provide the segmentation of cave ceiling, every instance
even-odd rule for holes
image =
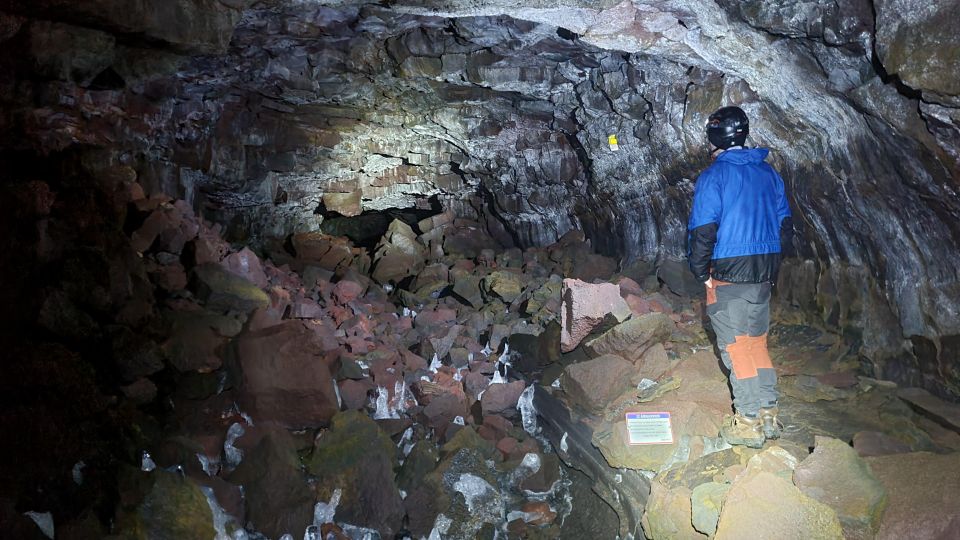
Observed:
[[[813,261],[821,278],[825,268],[856,267],[856,296],[877,309],[845,310],[880,347],[897,348],[902,337],[886,330],[897,324],[905,337],[960,334],[958,259],[960,251],[960,129],[957,36],[936,21],[960,20],[957,1],[925,7],[909,0],[801,1],[524,2],[488,1],[458,2],[193,1],[151,2],[41,0],[33,3],[0,2],[0,39],[10,45],[4,63],[19,75],[3,84],[5,146],[48,154],[82,147],[90,161],[128,163],[146,188],[182,196],[211,218],[230,225],[234,239],[255,243],[322,226],[325,219],[393,209],[449,209],[483,223],[506,245],[547,245],[573,229],[583,230],[600,252],[621,257],[625,264],[684,257],[691,183],[708,159],[702,128],[708,113],[724,104],[739,104],[751,116],[751,144],[772,148],[771,159],[791,189],[801,258]]]

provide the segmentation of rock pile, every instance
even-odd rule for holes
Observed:
[[[155,292],[157,315],[170,337],[138,343],[151,362],[136,355],[119,355],[129,397],[143,406],[168,396],[173,418],[155,437],[144,441],[143,470],[129,469],[117,523],[181,537],[207,534],[198,529],[184,533],[182,519],[165,525],[155,516],[200,513],[199,522],[226,535],[259,534],[274,538],[317,530],[336,537],[471,538],[509,531],[510,535],[556,537],[569,510],[569,482],[555,453],[538,428],[532,390],[521,373],[535,374],[560,360],[561,304],[564,291],[595,286],[562,275],[609,278],[617,264],[592,253],[581,235],[573,234],[544,249],[502,249],[478,224],[443,213],[413,226],[395,219],[370,257],[343,239],[316,232],[293,234],[287,248],[262,259],[246,247],[237,251],[222,240],[218,228],[196,217],[182,201],[137,195],[132,203],[130,243],[140,256]],[[630,331],[655,338],[671,332],[673,320],[627,304],[619,290],[643,294],[635,282],[612,286],[621,319],[646,321]],[[616,327],[592,338],[593,350],[610,349],[629,337]],[[177,383],[170,396],[162,386],[171,376]],[[625,381],[632,363],[619,357]],[[606,328],[604,312],[591,328]],[[157,496],[158,489],[183,495]],[[584,319],[580,307],[572,315]]]

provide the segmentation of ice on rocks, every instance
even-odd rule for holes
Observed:
[[[342,495],[342,490],[338,488],[333,491],[329,502],[318,501],[314,507],[314,515],[313,524],[319,527],[326,523],[334,523],[334,517]]]
[[[452,519],[447,517],[443,513],[439,513],[435,521],[434,525],[429,536],[428,540],[442,540],[448,531],[453,523]]]
[[[394,419],[399,418],[399,415],[395,409],[391,405],[389,399],[389,391],[383,387],[378,387],[375,408],[373,419]]]
[[[521,414],[523,428],[529,435],[534,435],[538,432],[537,417],[537,412],[533,402],[535,390],[535,385],[530,385],[522,392],[518,400],[517,407]]]
[[[453,419],[452,423],[456,425],[463,426],[465,426],[465,421],[463,417],[464,416],[457,416]]]
[[[565,453],[569,451],[569,446],[567,442],[568,434],[568,432],[564,432],[564,433],[560,441],[560,447],[561,451],[565,452]]]
[[[442,365],[441,361],[436,353],[434,353],[431,362],[429,366],[429,370],[433,373],[437,373],[437,372]]]
[[[78,485],[82,485],[83,481],[83,476],[82,469],[87,465],[81,460],[76,463],[73,467],[71,473],[73,481]]]
[[[212,476],[216,475],[219,469],[219,459],[213,458],[201,453],[197,453],[196,456],[200,464],[202,469],[208,476]]]
[[[231,425],[227,432],[226,438],[224,444],[224,453],[227,469],[235,469],[240,463],[243,457],[243,451],[233,445],[238,438],[245,434],[245,428],[238,422]]]
[[[145,472],[150,472],[156,469],[156,463],[152,459],[151,455],[147,451],[143,451],[141,458],[141,470]]]
[[[494,514],[500,514],[500,497],[499,492],[484,479],[469,473],[463,473],[453,486],[456,491],[463,495],[465,501],[470,514],[490,517]]]
[[[51,512],[47,512],[41,513],[33,511],[24,512],[24,515],[34,521],[44,535],[53,540],[55,531],[53,517]]]

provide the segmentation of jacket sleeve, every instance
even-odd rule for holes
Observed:
[[[786,192],[784,183],[781,177],[774,171],[776,177],[777,189],[777,215],[780,222],[780,232],[781,256],[786,257],[793,255],[793,231],[792,214]]]
[[[708,169],[697,180],[690,220],[688,226],[688,262],[691,271],[699,281],[704,282],[709,278],[710,264],[717,239],[717,232],[722,211],[722,203],[717,176]]]

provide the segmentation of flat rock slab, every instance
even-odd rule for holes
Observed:
[[[897,391],[898,397],[929,416],[943,425],[955,431],[960,432],[960,405],[952,404],[940,399],[921,388],[904,388]]]
[[[573,403],[584,410],[590,412],[600,412],[615,398],[631,387],[631,379],[635,373],[635,367],[628,361],[616,355],[608,354],[588,361],[572,364],[566,368],[561,380],[562,387]]]
[[[960,523],[960,453],[942,455],[925,452],[910,453],[866,458],[866,462],[887,491],[888,501],[876,540],[928,540],[957,538]]]

